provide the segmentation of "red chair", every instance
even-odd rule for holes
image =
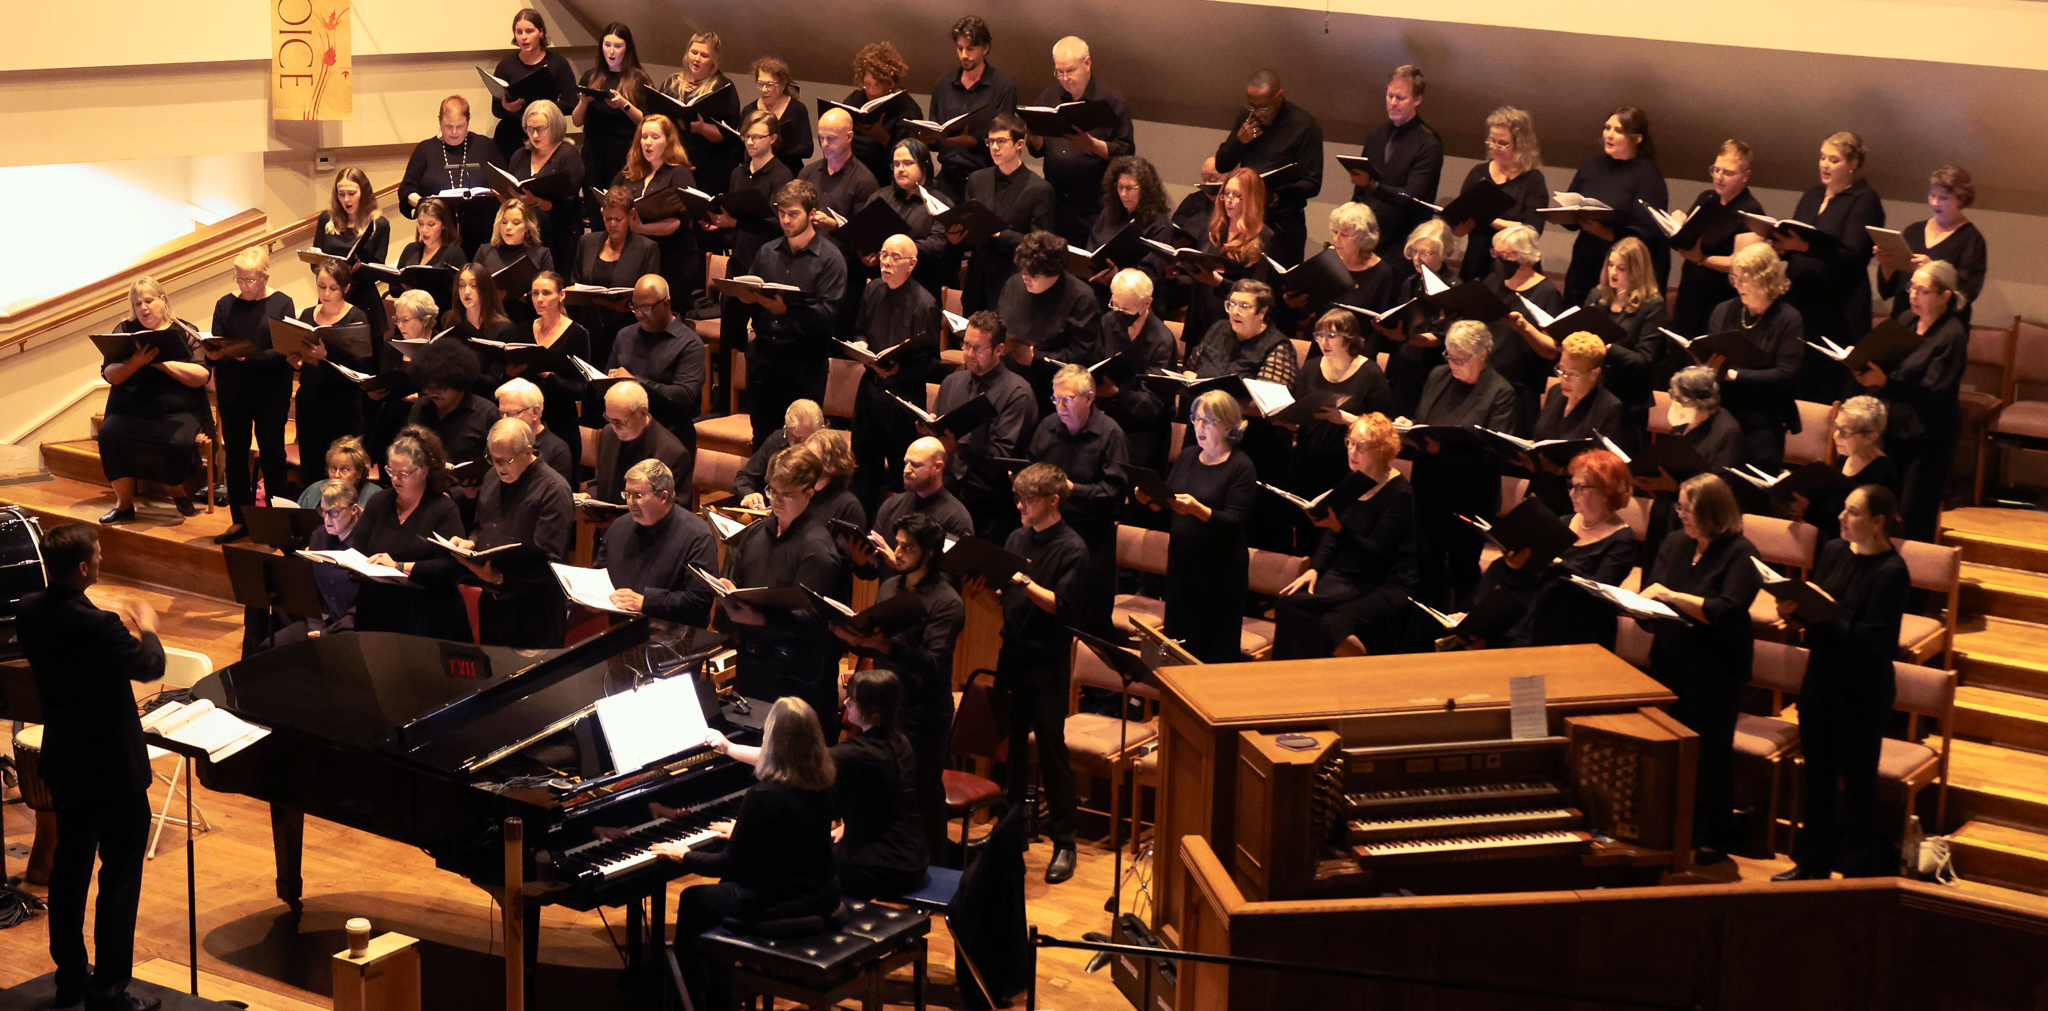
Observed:
[[[982,675],[994,676],[994,671],[978,668],[970,675],[957,700],[950,741],[952,753],[993,763],[1005,761],[1007,754],[1007,737],[997,717],[990,686],[982,682]],[[965,770],[947,769],[942,774],[948,823],[955,818],[961,819],[962,868],[965,863],[965,851],[969,841],[969,825],[976,810],[991,806],[1003,798],[1003,787],[987,777]]]

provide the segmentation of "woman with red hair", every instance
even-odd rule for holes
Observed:
[[[1629,466],[1608,450],[1591,450],[1574,457],[1569,466],[1572,513],[1568,522],[1576,540],[1552,561],[1531,558],[1527,549],[1499,558],[1486,570],[1474,595],[1474,612],[1490,594],[1507,594],[1525,605],[1500,612],[1501,618],[1463,635],[1465,646],[1520,646],[1595,643],[1614,649],[1618,626],[1612,608],[1569,582],[1573,575],[1612,585],[1621,584],[1636,563],[1640,545],[1633,529],[1617,512],[1631,499],[1633,484]]]
[[[1200,250],[1218,256],[1224,261],[1220,270],[1190,272],[1193,290],[1184,332],[1198,336],[1206,333],[1214,323],[1225,318],[1223,304],[1236,281],[1248,279],[1272,284],[1273,278],[1265,255],[1273,240],[1272,230],[1265,225],[1266,187],[1256,171],[1241,167],[1226,174],[1220,184]]]

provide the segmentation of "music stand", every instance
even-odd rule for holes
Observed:
[[[1128,748],[1130,689],[1134,682],[1151,682],[1151,675],[1158,665],[1130,652],[1123,646],[1088,632],[1068,626],[1069,631],[1120,678],[1119,742],[1118,755],[1124,754]],[[1121,888],[1123,879],[1121,839],[1113,834],[1112,841],[1114,852],[1114,885],[1109,907],[1113,923],[1121,912]],[[1133,789],[1131,798],[1134,828],[1138,813],[1136,793]],[[1109,814],[1113,825],[1118,815],[1113,809]],[[1140,628],[1142,623],[1132,622]]]
[[[231,544],[222,547],[235,601],[246,607],[269,611],[275,609],[293,617],[316,619],[322,617],[324,612],[311,561],[294,554],[279,554]]]
[[[292,507],[249,506],[244,508],[244,521],[254,543],[289,552],[306,548],[312,533],[324,526],[319,510]]]

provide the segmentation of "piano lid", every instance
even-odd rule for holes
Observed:
[[[632,621],[564,650],[525,650],[475,646],[395,633],[354,632],[323,636],[271,650],[219,670],[196,686],[195,694],[263,726],[301,733],[341,745],[396,756],[451,774],[467,771],[483,760],[562,725],[606,695],[632,688],[647,631],[645,623]]]

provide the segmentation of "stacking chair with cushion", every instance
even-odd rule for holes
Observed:
[[[731,399],[726,416],[695,421],[699,453],[709,450],[750,457],[753,451],[753,433],[750,415],[740,410],[740,395],[747,385],[746,364],[744,351],[736,348],[731,354]]]
[[[2014,367],[2009,373],[2007,402],[1990,420],[1988,432],[2000,455],[2007,449],[2048,450],[2048,400],[2039,399],[2048,389],[2048,327],[2023,321],[2016,324]]]
[[[1769,781],[1762,813],[1765,852],[1774,853],[1786,768],[1797,753],[1800,739],[1798,723],[1782,717],[1786,695],[1796,695],[1800,690],[1810,653],[1804,648],[1778,642],[1762,641],[1756,642],[1750,684],[1770,692],[1769,716],[1739,713],[1734,738],[1734,750],[1737,767],[1763,765]]]
[[[1773,517],[1746,514],[1742,516],[1744,534],[1756,548],[1759,557],[1789,576],[1803,579],[1814,564],[1818,548],[1818,530],[1810,524]],[[1774,626],[1777,619],[1774,598],[1760,590],[1751,604],[1750,610],[1754,632],[1759,639],[1780,639],[1785,633]]]
[[[2002,409],[2013,402],[2015,382],[2015,361],[2021,320],[2016,315],[2009,326],[1972,326],[1968,334],[1969,347],[1963,387],[1959,393],[1961,447],[1971,447],[1975,452],[1958,452],[1957,466],[1970,466],[1972,470],[1972,504],[1981,505],[1988,466],[1991,424]]]
[[[861,381],[865,368],[860,362],[850,359],[835,358],[828,360],[828,375],[826,388],[821,406],[824,414],[829,418],[852,419]]]
[[[953,754],[995,763],[1007,758],[1006,734],[997,717],[990,686],[983,682],[983,675],[994,676],[994,671],[980,669],[970,675],[956,703],[950,742]],[[994,805],[1004,797],[1003,787],[991,779],[966,770],[946,769],[942,774],[948,822],[957,817],[962,820],[961,839],[963,866],[968,842],[969,824],[975,811]]]
[[[1248,576],[1248,587],[1251,593],[1263,597],[1275,597],[1307,568],[1309,558],[1259,549],[1251,549]],[[1264,618],[1246,617],[1242,623],[1241,648],[1245,654],[1255,660],[1266,659],[1271,655],[1275,630],[1274,622]]]
[[[1073,644],[1072,671],[1069,693],[1069,715],[1065,721],[1065,738],[1069,753],[1069,763],[1083,787],[1099,776],[1109,782],[1109,802],[1106,812],[1113,834],[1123,798],[1127,756],[1137,748],[1157,738],[1159,724],[1157,718],[1139,721],[1079,711],[1081,689],[1094,688],[1120,694],[1123,688],[1120,676],[1101,661],[1089,647],[1076,640]],[[1130,686],[1131,699],[1138,700],[1147,712],[1155,712],[1160,698],[1157,688],[1136,682]]]
[[[693,499],[690,504],[693,511],[732,497],[737,474],[747,461],[748,457],[712,450],[701,450],[694,454],[692,484]]]
[[[1899,644],[1900,660],[1912,663],[1927,663],[1939,654],[1943,668],[1952,666],[1952,655],[1960,602],[1960,547],[1899,539],[1894,545],[1908,566],[1912,587],[1945,595],[1944,614],[1937,618],[1908,612],[1902,619]]]
[[[153,773],[167,788],[163,801],[153,816],[147,857],[151,859],[156,855],[162,831],[166,825],[176,825],[187,829],[190,834],[210,832],[211,828],[203,811],[194,802],[191,822],[171,814],[173,803],[186,792],[182,778],[188,758],[155,746],[149,746],[147,750]],[[214,670],[210,658],[203,654],[166,645],[166,667],[160,686],[167,689],[190,689]],[[169,776],[154,769],[155,762],[166,757],[177,758]]]
[[[1162,576],[1166,573],[1170,534],[1166,531],[1119,524],[1117,532],[1117,564],[1119,568]],[[1142,622],[1156,628],[1164,627],[1163,602],[1156,598],[1121,593],[1115,598],[1112,619],[1117,626],[1127,626],[1134,622]]]
[[[1788,466],[1814,462],[1830,462],[1833,452],[1832,441],[1829,436],[1832,418],[1835,410],[1834,405],[1800,401],[1795,401],[1801,419],[1802,429],[1799,433],[1787,433],[1784,452],[1784,461]]]

